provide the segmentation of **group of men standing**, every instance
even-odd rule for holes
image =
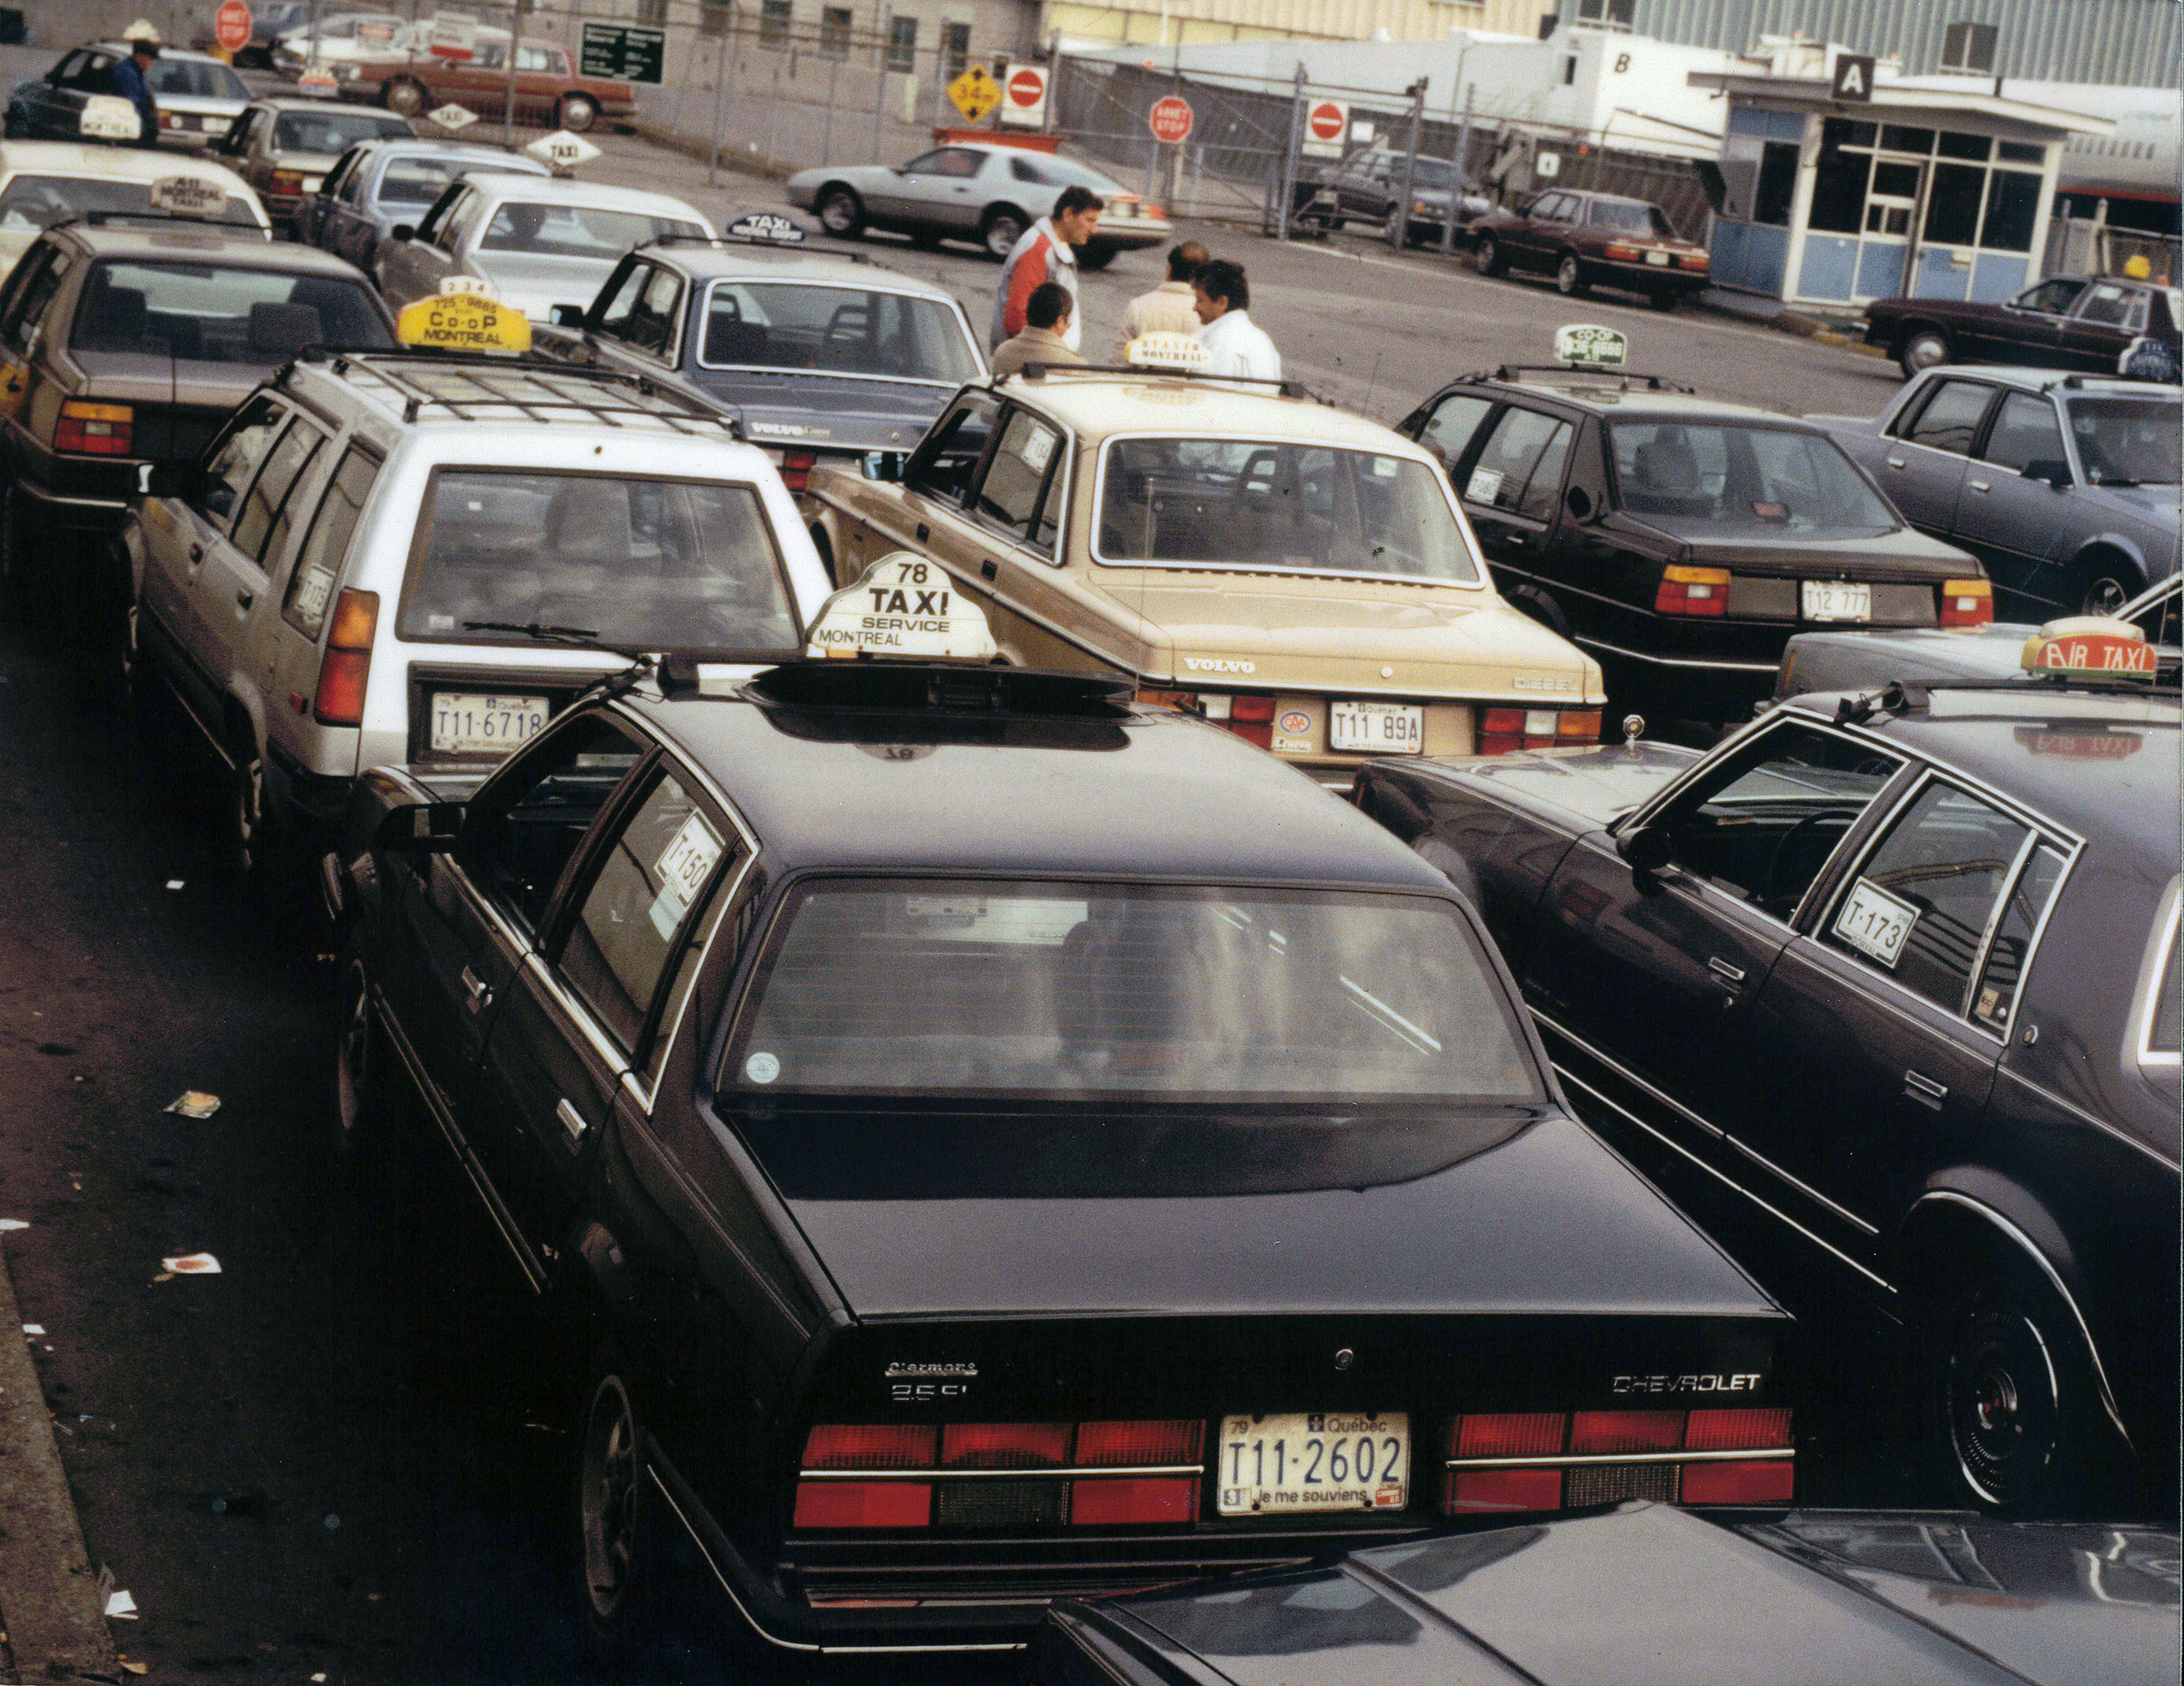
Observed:
[[[1087,187],[1074,184],[1063,191],[1050,215],[1034,223],[1011,248],[997,285],[989,339],[995,375],[1014,373],[1028,364],[1084,365],[1078,251],[1092,238],[1105,204]],[[1112,360],[1123,362],[1129,342],[1154,332],[1193,336],[1208,352],[1206,374],[1279,381],[1281,358],[1271,338],[1249,318],[1249,284],[1241,265],[1212,258],[1202,244],[1187,240],[1168,251],[1167,282],[1130,301],[1116,338]]]

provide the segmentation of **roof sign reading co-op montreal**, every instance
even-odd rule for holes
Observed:
[[[581,74],[588,78],[658,85],[663,82],[666,36],[665,29],[644,25],[586,21],[582,26],[580,53]]]
[[[897,551],[877,560],[858,581],[833,593],[822,606],[806,636],[808,656],[868,656],[988,662],[998,651],[984,616],[976,604],[956,592],[951,576],[938,565],[907,551]]]

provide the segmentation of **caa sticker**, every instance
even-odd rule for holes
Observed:
[[[1278,723],[1279,732],[1287,736],[1300,736],[1306,734],[1310,731],[1311,721],[1309,715],[1301,711],[1292,710],[1282,713]]]

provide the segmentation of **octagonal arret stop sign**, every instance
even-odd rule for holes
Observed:
[[[243,0],[224,0],[216,10],[214,19],[214,36],[218,46],[232,54],[249,44],[254,15]]]
[[[1167,96],[1154,103],[1148,114],[1149,128],[1156,140],[1167,144],[1178,144],[1190,136],[1195,121],[1193,110],[1187,100],[1177,96]]]

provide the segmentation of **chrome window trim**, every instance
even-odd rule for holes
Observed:
[[[2156,1050],[2152,1044],[2159,1000],[2161,981],[2179,939],[2180,879],[2173,877],[2162,896],[2153,924],[2153,933],[2134,995],[2130,1022],[2136,1026],[2135,1047],[2136,1062],[2141,1068],[2176,1069],[2184,1063],[2184,1052]]]
[[[1898,764],[1871,800],[1878,802],[1888,787],[1916,758],[1909,751],[1872,737],[1844,729],[1822,715],[1784,706],[1736,732],[1713,750],[1696,757],[1683,773],[1645,802],[1613,822],[1615,833],[1651,823],[1663,811],[1677,801],[1702,777],[1728,757],[1739,754],[1765,734],[1792,725],[1809,729],[1884,755]]]
[[[952,314],[972,358],[974,372],[962,380],[840,371],[799,370],[777,365],[708,361],[703,356],[703,334],[692,349],[692,367],[716,371],[740,371],[789,376],[801,375],[922,386],[953,392],[987,377],[988,367],[960,301],[950,296],[939,298],[911,288],[873,285],[862,288],[863,291],[945,306]],[[860,290],[847,278],[827,281],[805,277],[754,276],[715,278],[705,287],[703,316],[709,317],[714,294],[720,288],[743,285],[823,287],[838,290]],[[875,271],[876,282],[887,272]]]
[[[1171,428],[1142,428],[1107,433],[1100,441],[1099,464],[1093,490],[1095,515],[1085,554],[1096,566],[1145,571],[1218,572],[1336,579],[1384,580],[1421,588],[1490,592],[1490,578],[1485,558],[1445,469],[1415,442],[1390,430],[1388,448],[1379,449],[1355,442],[1315,437],[1303,431],[1285,438],[1268,438],[1265,430],[1212,430],[1194,434]],[[1455,521],[1466,554],[1478,577],[1469,581],[1409,574],[1286,567],[1271,563],[1161,560],[1111,560],[1099,550],[1097,509],[1103,501],[1109,463],[1116,444],[1140,439],[1291,446],[1356,455],[1393,456],[1426,467]]]
[[[972,503],[958,506],[956,511],[983,533],[1000,539],[1012,549],[1051,569],[1067,568],[1067,544],[1070,530],[1069,499],[1074,494],[1078,442],[1075,430],[1050,413],[1011,395],[997,416],[993,445],[981,459],[989,473],[1008,421],[1019,411],[1057,433],[1066,454],[1060,472],[1046,488],[1051,495],[1058,481],[1061,492],[1052,554],[1043,551],[1026,539],[1013,537],[985,516],[976,497]],[[981,475],[978,484],[982,491],[984,476]],[[1042,502],[1041,514],[1048,505]]]
[[[2004,874],[2003,893],[1997,899],[1978,945],[1958,1010],[1960,1016],[1970,1019],[1976,991],[1992,957],[1992,951],[2014,892],[2021,882],[2023,874],[2043,840],[2037,829],[2031,829]],[[2061,876],[2059,873],[2055,885],[2040,910],[2035,927],[2045,920],[2048,907],[2060,888]],[[2064,857],[2065,868],[2070,857]],[[2013,990],[2013,1008],[2016,991]]]

